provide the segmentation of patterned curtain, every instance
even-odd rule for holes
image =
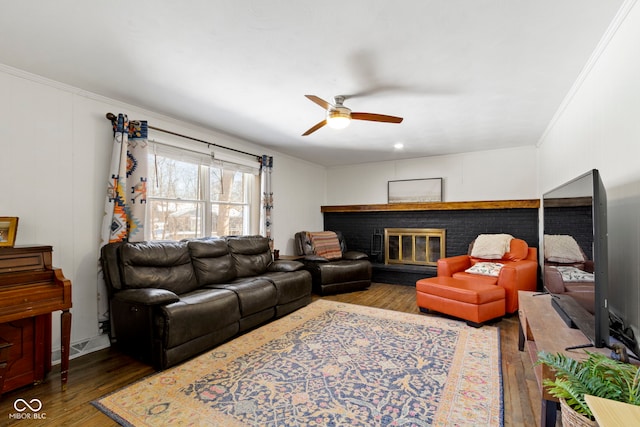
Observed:
[[[269,238],[272,252],[273,250],[273,241],[271,237],[271,229],[272,225],[271,212],[273,208],[273,195],[271,183],[271,175],[273,168],[273,157],[265,155],[263,155],[261,159],[261,170],[262,204],[261,233],[264,236]]]
[[[101,235],[100,247],[111,242],[128,241],[132,242],[144,240],[144,232],[147,178],[148,174],[148,129],[146,121],[129,121],[127,115],[120,114],[113,121],[114,134],[111,161],[107,182],[107,193]],[[99,321],[106,321],[109,317],[109,307],[106,286],[99,266],[98,291],[98,305]]]
[[[144,240],[144,231],[146,196],[146,190],[148,171],[148,130],[146,121],[129,121],[126,115],[120,113],[113,123],[114,135],[112,155],[108,178],[107,194],[101,239],[103,245],[110,242],[127,241],[131,242]]]

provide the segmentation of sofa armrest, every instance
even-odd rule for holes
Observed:
[[[368,259],[368,255],[362,252],[356,251],[348,251],[343,253],[343,259],[348,260],[364,260]]]
[[[289,272],[296,271],[304,269],[304,264],[301,262],[293,260],[277,260],[269,264],[268,271],[273,272]]]
[[[142,289],[129,289],[118,292],[114,295],[113,299],[121,302],[141,304],[150,306],[153,305],[163,305],[179,301],[181,299],[174,293],[168,290],[153,288],[144,288]]]
[[[585,261],[583,270],[590,273],[594,273],[595,269],[594,263],[592,260],[589,260]]]
[[[303,262],[320,263],[326,263],[330,261],[327,258],[315,255],[308,255],[303,258]]]
[[[554,294],[561,294],[565,292],[564,282],[561,273],[555,267],[545,266],[544,269],[544,285],[547,291]]]
[[[520,260],[522,261],[508,262],[502,268],[498,277],[497,284],[505,289],[506,305],[506,311],[513,314],[518,308],[518,290],[531,291],[535,291],[537,287],[537,262],[528,260]]]
[[[453,256],[455,257],[442,258],[437,261],[437,276],[452,277],[454,273],[460,272],[465,270],[471,267],[470,257],[466,255]]]

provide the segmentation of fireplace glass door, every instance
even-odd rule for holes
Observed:
[[[445,229],[415,229],[411,228],[393,229],[385,229],[385,264],[436,265],[438,259],[444,256],[445,252]]]

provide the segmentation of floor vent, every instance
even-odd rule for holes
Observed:
[[[100,335],[80,342],[71,344],[70,355],[70,359],[72,359],[109,347],[110,345],[109,339],[107,335]],[[59,364],[61,359],[60,349],[52,351],[52,364]]]

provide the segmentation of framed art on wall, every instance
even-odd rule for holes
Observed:
[[[427,179],[415,179],[388,181],[388,203],[411,203],[438,202],[442,201],[442,178],[431,178]]]
[[[14,246],[16,237],[18,222],[18,217],[0,217],[0,246],[6,246],[10,247]]]

